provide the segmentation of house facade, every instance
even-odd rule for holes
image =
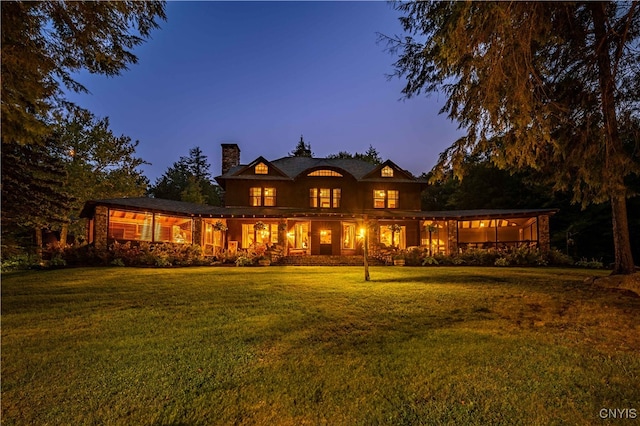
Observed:
[[[526,245],[549,250],[549,217],[556,212],[552,209],[508,210],[421,211],[421,192],[426,188],[427,182],[414,176],[389,160],[377,166],[360,160],[295,157],[285,157],[272,161],[259,157],[247,164],[241,164],[239,145],[222,143],[222,174],[215,179],[225,191],[225,207],[215,207],[151,198],[129,198],[88,201],[80,216],[88,218],[88,240],[98,247],[106,248],[115,241],[135,241],[157,243],[199,244],[203,249],[204,254],[214,256],[225,250],[247,249],[257,244],[275,247],[285,256],[305,256],[328,255],[350,256],[363,254],[365,240],[371,253],[392,249],[425,248],[432,253],[453,254],[472,248],[503,248]]]

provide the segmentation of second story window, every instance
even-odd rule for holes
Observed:
[[[374,208],[387,208],[391,209],[394,208],[398,208],[399,204],[399,190],[374,190],[373,193]]]
[[[341,199],[341,188],[310,188],[309,192],[310,200],[310,207],[331,208],[339,208]]]
[[[252,187],[250,190],[250,206],[276,206],[276,189],[272,188]]]

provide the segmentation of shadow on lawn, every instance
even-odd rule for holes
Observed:
[[[487,275],[469,274],[430,274],[426,275],[421,275],[401,276],[390,278],[376,279],[374,275],[370,282],[379,283],[414,283],[418,282],[428,284],[496,284],[513,283],[513,279],[510,279],[503,277]]]

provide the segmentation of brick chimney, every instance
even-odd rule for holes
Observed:
[[[226,174],[230,169],[240,164],[240,147],[236,144],[221,144],[222,148],[222,175]]]

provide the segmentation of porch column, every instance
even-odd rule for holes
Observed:
[[[538,217],[538,244],[541,251],[546,253],[550,251],[550,236],[549,219],[549,215],[542,215]]]
[[[107,250],[108,226],[108,208],[105,206],[98,206],[95,208],[94,219],[94,245],[96,249],[101,250]]]
[[[448,237],[447,235],[448,242],[448,249],[447,254],[449,255],[458,254],[458,237],[457,226],[458,220],[448,220]]]
[[[204,244],[203,235],[203,231],[204,223],[202,217],[194,217],[193,220],[193,226],[192,245],[199,245],[203,250]]]

